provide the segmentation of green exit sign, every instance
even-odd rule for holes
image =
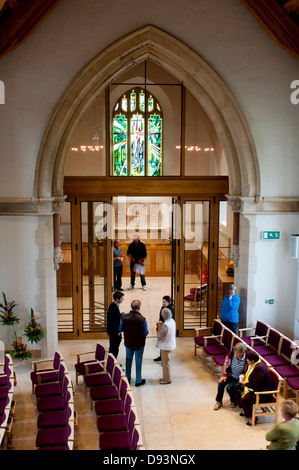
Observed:
[[[263,231],[263,239],[266,240],[276,240],[280,239],[280,231]]]

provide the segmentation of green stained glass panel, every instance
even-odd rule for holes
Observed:
[[[127,118],[123,115],[117,115],[113,120],[113,163],[114,161],[113,170],[113,176],[127,176]]]
[[[150,115],[148,122],[148,176],[162,176],[162,118],[158,115]]]
[[[132,117],[131,122],[131,170],[130,172],[131,176],[144,176],[145,171],[144,166],[144,120],[143,116],[135,113]]]
[[[148,100],[148,110],[150,113],[153,109],[154,105],[154,101],[152,96],[150,96]]]
[[[134,111],[136,108],[136,93],[134,92],[131,93],[130,109],[132,111]]]

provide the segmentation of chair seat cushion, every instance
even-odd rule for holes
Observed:
[[[94,401],[111,398],[118,398],[118,392],[117,388],[113,385],[103,385],[103,386],[91,388],[90,391],[90,396]]]
[[[222,354],[218,355],[215,355],[213,358],[214,361],[216,365],[221,366],[223,366],[225,360],[227,356],[226,354]]]
[[[62,395],[62,387],[60,382],[55,382],[57,383],[41,384],[36,385],[35,390],[35,394],[37,398],[45,397],[47,396],[51,396]]]
[[[254,342],[254,347],[257,346],[261,346],[265,345],[265,341],[264,341],[260,339],[255,339]],[[251,346],[251,342],[252,336],[249,336],[245,337],[247,336],[241,338],[243,342],[244,342],[250,346]]]
[[[55,411],[53,412],[49,412],[39,413],[37,421],[37,427],[40,428],[46,428],[65,427],[68,425],[69,413],[66,411]]]
[[[97,374],[85,375],[84,380],[86,386],[90,388],[90,387],[94,387],[104,385],[110,385],[112,384],[112,380],[110,374],[106,373],[98,374],[100,373]]]
[[[66,408],[65,398],[62,396],[57,396],[53,397],[43,397],[38,399],[37,402],[37,411],[39,412],[48,411],[61,410],[65,410]]]
[[[298,376],[299,374],[299,370],[295,365],[289,364],[290,365],[279,366],[275,367],[275,369],[280,376],[284,378],[287,377],[291,377]]]
[[[99,401],[98,400],[95,404],[95,413],[97,416],[102,415],[106,415],[106,414],[110,415],[119,413],[123,413],[124,409],[124,405],[122,400],[120,399],[112,399],[104,400],[106,399]]]
[[[197,336],[199,337],[195,337],[194,340],[197,345],[201,347],[204,347],[204,336]],[[216,338],[208,338],[207,341],[207,345],[215,345],[215,344],[219,345],[219,340]]]
[[[292,377],[287,377],[286,379],[287,384],[288,382],[289,387],[290,387],[295,390],[299,390],[299,374],[298,376]]]
[[[75,366],[76,372],[80,374],[81,375],[85,375],[86,373],[86,365],[90,364],[88,367],[88,373],[91,374],[100,372],[104,371],[104,370],[103,366],[99,363],[95,363],[94,364],[95,360],[91,361],[88,361],[82,362],[75,364]]]
[[[97,423],[98,431],[101,432],[122,431],[126,431],[128,430],[127,423],[127,416],[124,414],[120,415],[114,414],[116,415],[103,415],[98,417]]]
[[[45,446],[60,446],[58,445],[66,446],[69,437],[71,433],[71,428],[68,426],[64,428],[55,428],[39,429],[37,433],[36,440],[36,447]]]
[[[102,450],[119,450],[117,449],[126,450],[131,450],[131,435],[129,432],[125,431],[123,432],[109,432],[101,434],[100,437],[99,442],[101,451]]]
[[[31,374],[30,376],[33,383],[33,384],[37,384],[39,379],[40,381],[40,383],[50,382],[54,381],[58,379],[58,372],[50,369],[44,369],[46,370],[35,371],[31,372]]]
[[[3,400],[7,398],[8,396],[9,390],[8,386],[4,386],[0,387],[0,400]]]
[[[205,353],[208,355],[213,356],[221,354],[228,354],[229,351],[228,350],[225,346],[221,345],[217,344],[219,345],[209,345],[205,347],[204,348]]]
[[[255,346],[254,349],[259,355],[263,356],[274,355],[275,353],[274,349],[269,346]]]
[[[273,367],[278,366],[282,366],[290,364],[290,362],[282,356],[278,355],[267,355],[266,357],[266,361],[270,363]]]

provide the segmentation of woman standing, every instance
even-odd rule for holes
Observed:
[[[167,308],[163,308],[161,312],[162,318],[164,319],[164,323],[160,322],[160,327],[158,331],[158,337],[157,346],[161,352],[161,360],[162,362],[163,378],[159,380],[161,384],[171,384],[170,361],[171,353],[176,347],[176,325],[173,319],[171,310]]]

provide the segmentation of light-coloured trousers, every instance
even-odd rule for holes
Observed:
[[[161,358],[163,375],[162,379],[166,382],[170,382],[171,381],[170,362],[171,354],[171,350],[160,350],[161,354]]]

